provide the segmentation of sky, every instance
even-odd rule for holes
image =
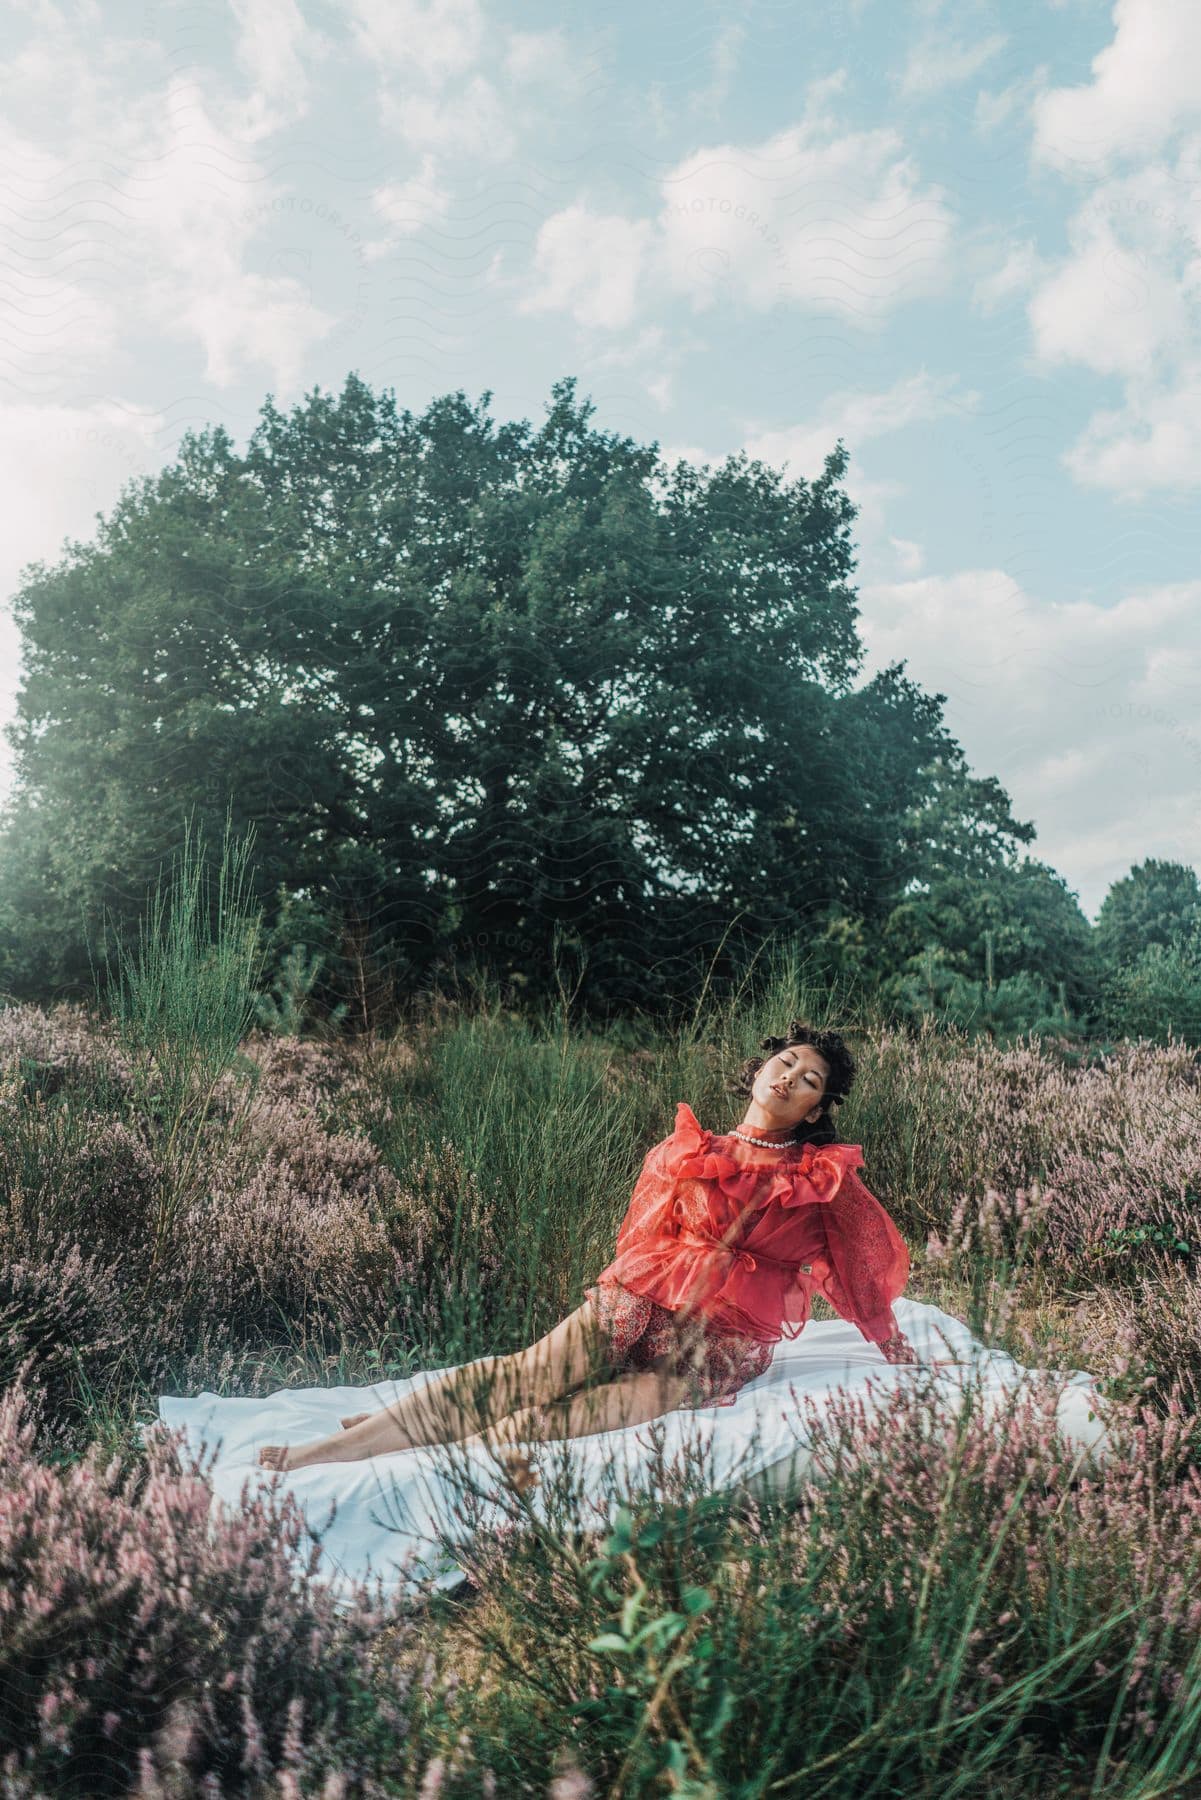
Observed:
[[[571,374],[596,408],[592,423],[702,463],[743,451],[812,479],[839,437],[848,445],[864,664],[860,680],[897,659],[924,689],[945,695],[944,719],[978,775],[995,774],[1038,835],[1029,850],[1059,870],[1093,919],[1110,884],[1148,856],[1201,865],[1201,9],[1193,0],[847,0],[839,7],[799,0],[496,4],[494,0],[77,0],[0,6],[0,494],[0,724],[15,714],[21,640],[6,605],[23,567],[89,535],[127,481],[173,460],[185,430],[220,423],[244,444],[268,392],[284,407],[355,372],[417,413],[439,394],[492,392],[492,417],[543,419],[554,381]],[[2,746],[0,792],[11,785],[11,752]]]

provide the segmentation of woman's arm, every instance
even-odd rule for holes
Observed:
[[[855,1324],[867,1340],[878,1345],[889,1362],[917,1362],[917,1355],[898,1326],[892,1304],[907,1284],[910,1262],[906,1245],[891,1217],[854,1171],[846,1169],[835,1193],[820,1209],[827,1253],[810,1263],[815,1284],[841,1317]]]

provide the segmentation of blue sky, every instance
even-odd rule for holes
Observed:
[[[243,441],[268,390],[284,405],[355,370],[416,411],[441,392],[491,390],[493,416],[541,418],[554,380],[574,373],[603,426],[715,463],[738,448],[810,477],[840,434],[851,452],[866,674],[897,657],[933,692],[977,772],[996,774],[1092,917],[1110,882],[1148,855],[1201,864],[1201,83],[1201,7],[1172,0],[852,3],[501,6],[482,0],[256,0],[57,4],[7,5],[2,45],[0,471],[6,500],[0,582],[7,594],[27,560],[55,557],[64,535],[86,536],[127,479],[170,460],[186,427],[219,421]],[[12,716],[20,645],[8,616],[0,621],[0,717]]]

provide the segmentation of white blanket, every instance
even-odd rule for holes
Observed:
[[[283,1474],[258,1467],[256,1453],[263,1444],[305,1442],[337,1431],[341,1415],[379,1408],[442,1372],[431,1370],[374,1386],[284,1389],[263,1398],[224,1398],[211,1393],[158,1399],[159,1418],[168,1428],[184,1430],[186,1448],[204,1455],[216,1512],[273,1483],[294,1493],[303,1511],[308,1532],[322,1544],[321,1573],[344,1599],[358,1580],[379,1577],[386,1588],[453,1587],[464,1578],[454,1548],[508,1520],[523,1521],[523,1507],[498,1489],[498,1464],[486,1448],[422,1447],[349,1463],[326,1463]],[[572,1498],[580,1523],[595,1526],[611,1521],[623,1495],[653,1487],[656,1472],[699,1460],[706,1486],[782,1495],[795,1477],[821,1474],[811,1455],[805,1408],[795,1396],[808,1395],[819,1407],[839,1390],[862,1396],[869,1409],[901,1383],[931,1382],[943,1406],[962,1406],[967,1385],[990,1412],[1039,1380],[1041,1374],[978,1342],[964,1323],[936,1307],[901,1297],[895,1308],[898,1324],[915,1346],[921,1365],[893,1365],[849,1323],[811,1320],[797,1339],[778,1344],[769,1370],[743,1388],[735,1405],[674,1412],[648,1424],[529,1447],[543,1481],[528,1497],[529,1510],[545,1520],[555,1486]],[[1079,1371],[1043,1372],[1057,1390],[1057,1415],[1064,1437],[1083,1459],[1104,1460],[1107,1436],[1092,1375]],[[944,1357],[955,1365],[934,1370],[924,1366]]]

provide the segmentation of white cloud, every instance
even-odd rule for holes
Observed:
[[[362,50],[391,78],[395,76],[414,86],[420,82],[438,90],[473,67],[483,51],[486,24],[478,0],[392,0],[352,0],[350,12],[355,35]]]
[[[390,183],[376,190],[372,196],[372,208],[389,227],[384,238],[369,241],[365,247],[365,254],[369,260],[376,260],[394,248],[399,241],[415,234],[434,221],[444,218],[449,211],[451,200],[449,189],[437,180],[437,165],[434,157],[427,152],[422,158],[420,173],[404,181]]]
[[[114,268],[120,257],[101,230],[87,224],[88,213],[111,205],[111,184],[96,178],[75,181],[76,206],[63,208],[64,162],[0,123],[0,166],[4,167],[7,205],[0,209],[0,257],[4,266],[4,314],[0,345],[0,370],[21,394],[70,392],[119,341],[121,314],[113,299]]]
[[[227,386],[247,362],[262,364],[282,387],[294,379],[303,355],[334,323],[292,275],[254,273],[243,262],[260,220],[248,195],[262,208],[279,190],[210,115],[196,84],[180,78],[160,94],[129,104],[111,128],[108,166],[80,179],[79,169],[95,163],[86,146],[67,137],[52,158],[10,138],[3,146],[13,205],[0,228],[13,304],[6,322],[4,356],[26,392],[75,392],[130,331],[192,339],[202,348],[210,380]],[[76,267],[86,271],[86,281],[71,278]]]
[[[562,115],[571,118],[605,76],[603,37],[595,49],[576,30],[570,38],[561,26],[535,30],[512,29],[499,15],[491,19],[476,0],[352,0],[353,41],[378,72],[380,114],[384,125],[417,153],[471,159],[489,168],[514,156],[520,142],[540,130],[549,136]]]
[[[503,161],[513,155],[517,142],[513,112],[488,77],[477,73],[459,82],[450,93],[388,88],[383,99],[383,122],[414,151],[477,159],[481,162]]]
[[[503,64],[506,74],[515,85],[527,88],[538,85],[551,85],[561,93],[574,87],[578,65],[571,46],[561,28],[531,32],[514,31],[505,45]]]
[[[52,7],[40,8],[34,37],[0,67],[0,83],[31,119],[41,117],[44,151],[10,127],[0,151],[8,176],[9,211],[0,220],[0,248],[15,309],[6,329],[5,356],[25,395],[97,392],[104,363],[124,342],[142,356],[146,342],[178,337],[199,345],[210,380],[226,387],[250,364],[260,365],[283,388],[296,378],[306,353],[335,323],[293,272],[254,269],[251,250],[273,202],[286,194],[248,145],[290,88],[293,100],[304,20],[281,0],[242,0],[235,52],[262,87],[240,96],[227,81],[216,99],[205,92],[208,70],[161,81],[162,58],[130,89],[127,77],[148,55],[144,42],[97,37],[88,8],[77,22]],[[280,29],[278,79],[268,70],[272,21]],[[71,108],[61,109],[62,92],[71,93]]]
[[[569,313],[581,326],[618,330],[632,324],[651,232],[650,223],[596,213],[583,204],[574,204],[554,214],[543,223],[537,235],[533,259],[536,282],[518,304],[519,312],[562,311]]]
[[[996,91],[982,89],[977,93],[973,118],[974,127],[984,135],[996,130],[1016,115],[1027,113],[1037,97],[1046,89],[1049,73],[1048,64],[1039,64],[1015,81]]]
[[[890,536],[888,542],[895,552],[899,571],[907,575],[915,575],[921,571],[924,560],[924,549],[919,543]]]
[[[1036,853],[1060,869],[1071,869],[1086,910],[1094,913],[1110,882],[1147,854],[1194,862],[1201,860],[1201,730],[1193,722],[1201,708],[1201,672],[1196,654],[1179,647],[1194,642],[1201,605],[1201,581],[1159,586],[1129,595],[1114,606],[1034,601],[1005,571],[978,568],[947,576],[862,584],[860,625],[868,654],[865,674],[905,658],[908,674],[925,689],[946,695],[945,720],[975,768],[995,772],[1011,796],[1016,816],[1035,820],[1039,833]]]
[[[885,391],[842,391],[825,400],[815,418],[800,425],[774,428],[745,427],[745,443],[748,454],[778,467],[788,460],[791,473],[815,477],[838,438],[844,439],[854,459],[861,445],[911,425],[974,410],[979,401],[978,393],[961,390],[956,376],[933,376],[925,372],[900,379]]]
[[[694,445],[661,445],[660,452],[661,459],[672,469],[680,460],[699,470],[707,464],[717,468],[725,459],[723,454],[719,455]]]
[[[1029,292],[1045,266],[1032,239],[1021,242],[1009,242],[1002,247],[999,261],[975,279],[971,291],[972,305],[985,314],[993,312],[1017,295]]]
[[[555,306],[617,329],[631,323],[638,295],[664,304],[672,294],[684,293],[698,312],[719,301],[760,312],[779,306],[835,314],[847,322],[868,327],[905,300],[942,289],[948,279],[951,214],[939,187],[923,185],[898,133],[886,128],[839,134],[834,104],[847,84],[843,69],[809,84],[802,122],[756,145],[705,145],[678,163],[659,184],[663,203],[655,223],[597,212],[582,200],[565,208],[542,225],[536,259],[541,279],[529,298],[534,310]],[[603,278],[606,296],[591,305],[583,288],[593,278]],[[629,260],[620,273],[610,266],[618,252]]]
[[[270,368],[274,384],[285,394],[293,393],[300,382],[309,350],[333,326],[334,318],[313,305],[302,285],[292,278],[267,277],[229,267],[192,294],[176,290],[176,309],[164,327],[180,338],[195,337],[204,348],[207,378],[219,386],[231,386],[248,363]]]
[[[829,104],[845,83],[842,71],[811,86],[803,121],[755,145],[708,144],[682,160],[663,180],[658,259],[666,285],[689,298],[695,310],[704,310],[720,299],[760,312],[779,306],[837,315],[851,324],[870,325],[904,301],[942,289],[947,277],[952,215],[940,187],[923,183],[897,132],[889,127],[839,133]]]
[[[264,207],[279,191],[264,172],[209,116],[203,95],[191,80],[173,80],[164,99],[153,97],[135,117],[137,159],[132,186],[136,196],[130,230],[149,271],[138,298],[139,307],[161,331],[198,341],[205,355],[207,377],[220,386],[233,382],[248,362],[269,368],[278,387],[288,389],[297,378],[307,352],[333,326],[334,318],[312,303],[304,284],[293,274],[265,275],[248,270],[243,262],[261,219],[254,206]]]
[[[725,23],[715,36],[710,53],[710,72],[707,84],[690,94],[688,102],[690,112],[711,115],[726,103],[747,33],[746,28],[740,21]]]
[[[384,124],[417,153],[498,162],[513,156],[524,119],[522,108],[493,81],[490,70],[498,66],[519,90],[548,81],[561,63],[561,37],[556,31],[512,33],[489,45],[489,23],[477,0],[353,0],[351,11],[356,42],[380,72],[380,110]]]
[[[973,411],[981,398],[976,392],[961,389],[956,376],[933,376],[925,371],[901,379],[884,391],[843,390],[827,398],[813,418],[793,426],[769,427],[743,420],[740,441],[748,456],[785,472],[789,478],[815,479],[839,437],[844,440],[851,455],[851,470],[855,469],[858,450],[863,444],[914,424],[931,422],[947,415]],[[725,454],[696,451],[687,455],[720,463]],[[877,484],[881,492],[903,492],[898,483]]]
[[[266,136],[301,118],[307,109],[310,88],[307,63],[320,53],[323,40],[310,29],[295,0],[230,0],[238,31],[235,56],[252,83],[250,96],[243,106],[240,123],[241,134],[252,140]]]
[[[1117,0],[1113,10],[1114,38],[1092,61],[1093,79],[1090,84],[1050,89],[1034,102],[1034,152],[1038,158],[1067,171],[1092,172],[1120,156],[1150,155],[1159,149],[1181,124],[1201,115],[1201,88],[1196,75],[1201,62],[1201,9],[1194,0]]]
[[[1108,489],[1129,500],[1140,501],[1156,490],[1194,491],[1201,486],[1201,361],[1192,361],[1170,387],[1132,386],[1125,407],[1098,411],[1063,459],[1080,485]]]
[[[1037,354],[1048,362],[1077,361],[1101,373],[1143,377],[1150,375],[1166,342],[1180,337],[1187,329],[1188,311],[1178,284],[1167,270],[1120,242],[1109,223],[1097,219],[1078,230],[1073,221],[1074,254],[1037,287],[1028,306]]]
[[[1173,165],[1155,162],[1127,176],[1099,181],[1069,221],[1070,255],[1042,276],[1028,306],[1036,351],[1046,362],[1074,361],[1100,373],[1121,376],[1126,384],[1124,405],[1096,412],[1064,459],[1081,484],[1109,488],[1129,498],[1140,498],[1157,487],[1183,489],[1201,486],[1201,434],[1194,422],[1201,388],[1201,136],[1183,142]]]
[[[920,97],[926,98],[972,77],[1006,45],[1007,37],[997,32],[974,43],[927,38],[911,47],[899,83],[901,95],[907,98]]]

